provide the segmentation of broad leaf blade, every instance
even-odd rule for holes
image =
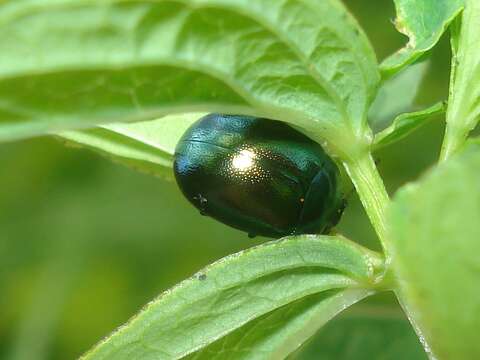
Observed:
[[[371,291],[363,289],[349,289],[340,291],[330,291],[313,295],[292,303],[254,320],[204,349],[191,355],[187,359],[230,359],[235,360],[246,359],[281,359],[295,350],[320,328],[338,313],[372,293]]]
[[[408,44],[403,48],[383,61],[381,65],[381,71],[387,75],[400,71],[404,67],[413,62],[436,45],[443,33],[445,32],[449,25],[461,11],[464,4],[464,0],[394,0],[396,8],[397,16],[395,23],[398,31],[406,35],[409,39]]]
[[[161,296],[150,304],[136,317],[86,355],[84,359],[105,359],[113,356],[117,359],[130,359],[152,357],[159,357],[171,359],[179,358],[200,350],[249,323],[275,310],[293,303],[307,297],[327,291],[347,289],[353,287],[371,287],[382,264],[378,256],[341,237],[317,236],[301,236],[271,242],[220,260]]]
[[[479,285],[480,271],[478,256],[480,249],[480,228],[478,224],[480,213],[480,189],[478,185],[480,162],[480,145],[476,143],[468,146],[463,153],[440,166],[430,173],[417,184],[401,190],[395,199],[391,214],[391,235],[395,249],[394,258],[394,268],[397,274],[400,287],[400,294],[414,322],[422,333],[434,356],[440,359],[474,359],[480,357],[480,344],[478,340],[477,332],[480,327],[480,289]]]
[[[397,117],[391,125],[376,135],[374,141],[374,149],[377,150],[383,147],[388,146],[396,142],[401,140],[420,128],[437,115],[443,114],[446,110],[446,104],[442,102],[434,105],[426,109],[416,112],[403,114]]]
[[[176,144],[180,138],[189,126],[205,114],[199,113],[191,113],[193,114],[172,115],[156,120],[126,124],[114,124],[106,125],[87,130],[68,131],[57,134],[69,144],[97,151],[115,161],[134,168],[137,170],[168,179],[172,178],[173,157]]]
[[[353,128],[356,135],[361,136],[365,130],[367,109],[373,97],[379,78],[374,54],[365,36],[338,0],[319,1],[311,0],[278,1],[262,0],[184,0],[86,2],[79,0],[24,0],[0,5],[0,109],[0,140],[8,140],[42,133],[115,122],[125,122],[155,119],[169,113],[207,112],[211,111],[257,115],[290,122],[304,129],[315,129],[319,136],[330,139],[333,133],[346,137],[344,130]]]

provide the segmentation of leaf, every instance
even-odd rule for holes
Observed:
[[[222,259],[162,295],[151,303],[125,326],[121,328],[86,355],[84,359],[134,359],[155,358],[176,359],[206,348],[223,338],[228,343],[242,341],[239,337],[248,336],[243,340],[250,346],[271,351],[292,351],[310,336],[314,330],[343,308],[369,294],[383,263],[377,255],[341,237],[304,235],[267,243]],[[268,326],[274,326],[277,335],[269,336]],[[243,327],[249,331],[234,332]],[[304,322],[307,316],[312,316],[311,321]]]
[[[418,129],[436,116],[445,113],[446,109],[446,103],[440,102],[426,109],[411,113],[406,113],[398,116],[390,126],[376,135],[374,141],[374,149],[376,150],[392,144],[399,141]]]
[[[395,307],[376,304],[366,304],[362,302],[348,309],[324,327],[302,348],[289,358],[289,360],[369,360],[373,359],[392,360],[426,360],[427,357],[412,327],[400,309]]]
[[[349,289],[341,291],[332,291],[313,295],[287,305],[252,321],[204,349],[184,358],[187,359],[237,359],[282,359],[315,333],[319,328],[344,309],[372,293],[370,291],[363,289]]]
[[[429,62],[422,62],[408,67],[403,71],[397,74],[393,77],[385,80],[379,90],[376,98],[369,111],[369,123],[375,133],[382,130],[388,126],[396,116],[413,110],[413,105],[420,86],[429,67]]]
[[[480,213],[480,189],[478,185],[478,169],[480,169],[480,142],[469,144],[465,151],[432,171],[417,184],[408,186],[400,191],[396,197],[391,212],[391,236],[394,247],[394,269],[397,275],[400,289],[399,294],[414,322],[430,348],[435,358],[444,359],[474,359],[480,357],[480,344],[476,333],[480,327],[480,286],[479,288],[480,268],[478,257],[480,250],[480,228],[478,224]]]
[[[59,133],[58,136],[69,144],[87,148],[98,152],[116,161],[141,171],[167,179],[172,179],[173,157],[176,143],[190,125],[205,114],[199,113],[172,115],[156,120],[126,124],[110,124],[87,130],[70,131]]]
[[[0,6],[0,85],[0,140],[9,140],[49,132],[108,123],[150,120],[172,113],[199,112],[221,112],[263,116],[289,122],[324,139],[341,138],[348,145],[352,143],[352,136],[362,137],[366,131],[366,112],[375,93],[379,77],[374,53],[363,32],[338,0],[294,0],[273,2],[269,0],[184,0],[86,2],[82,0],[25,0],[13,2],[3,2]]]
[[[408,44],[404,47],[383,61],[380,67],[382,72],[386,75],[390,75],[399,71],[406,66],[412,63],[435,46],[444,32],[446,31],[449,25],[461,11],[464,4],[464,0],[394,0],[397,14],[395,25],[398,31],[406,35],[409,39]]]
[[[458,21],[452,29],[452,50],[453,54],[449,101],[449,107],[447,113],[447,124],[445,138],[442,147],[441,159],[445,160],[462,146],[469,134],[476,126],[480,118],[480,50],[478,46],[471,46],[480,42],[480,33],[479,29],[480,19],[480,3],[475,0],[466,0],[466,4],[462,19],[461,26]]]

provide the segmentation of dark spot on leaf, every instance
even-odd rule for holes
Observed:
[[[202,281],[206,280],[207,277],[206,274],[199,274],[198,277],[199,280]]]

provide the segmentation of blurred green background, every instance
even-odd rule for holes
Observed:
[[[138,311],[141,307],[160,293],[218,258],[258,243],[263,239],[250,239],[245,235],[199,215],[182,197],[174,183],[167,183],[120,166],[87,151],[68,148],[50,137],[0,145],[0,359],[18,360],[55,359],[74,359]],[[305,359],[426,359],[416,337],[392,296],[384,293],[354,307],[322,329],[307,347],[292,357]],[[399,186],[414,179],[437,159],[443,131],[443,119],[437,119],[414,135],[377,155],[381,172],[391,193]],[[394,9],[392,2],[384,0],[350,0],[345,2],[365,29],[381,59],[400,47],[406,39],[393,29]],[[416,100],[418,107],[445,99],[447,95],[449,71],[449,43],[445,38],[431,56],[430,67]],[[349,237],[375,249],[380,248],[356,197],[352,195],[339,229]]]

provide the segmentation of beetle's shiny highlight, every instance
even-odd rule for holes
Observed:
[[[337,223],[343,209],[343,200],[339,190],[339,172],[336,164],[332,161],[319,144],[282,122],[266,119],[236,115],[209,114],[192,125],[183,136],[176,147],[174,166],[175,177],[179,186],[186,198],[204,214],[212,217],[228,225],[246,232],[251,236],[257,235],[277,238],[293,234],[324,233]]]

